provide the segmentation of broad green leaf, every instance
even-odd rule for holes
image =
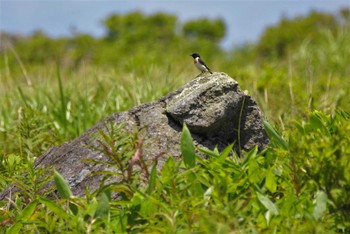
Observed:
[[[184,122],[181,139],[181,151],[183,158],[185,164],[187,168],[191,168],[195,166],[195,149],[193,144],[193,140],[189,130]]]
[[[135,207],[139,205],[144,201],[144,196],[140,193],[142,192],[135,192],[137,193],[133,194],[133,196],[130,201],[132,205],[133,206]]]
[[[30,202],[23,210],[20,214],[18,218],[18,220],[23,221],[27,221],[28,219],[33,213],[37,205],[38,201],[37,200],[33,200],[35,201]]]
[[[276,179],[275,175],[273,171],[273,167],[271,168],[267,171],[266,180],[266,186],[269,191],[273,193],[276,191],[276,185],[277,187]]]
[[[23,226],[23,224],[19,222],[16,223],[9,228],[6,232],[6,234],[15,234],[19,233],[21,229]]]
[[[96,217],[96,211],[99,204],[98,202],[98,198],[95,196],[94,196],[90,198],[89,201],[88,205],[84,208],[84,214],[89,215],[91,217]]]
[[[154,163],[153,168],[152,166],[150,177],[148,189],[148,193],[150,196],[154,190],[156,186],[157,172],[157,165],[158,164]]]
[[[155,203],[150,199],[144,199],[142,203],[140,203],[140,209],[139,214],[146,218],[148,218],[152,216],[156,213],[157,213],[158,205]]]
[[[283,148],[283,149],[288,150],[288,144],[283,138],[267,121],[263,121],[264,127],[264,128],[270,139],[274,144]]]
[[[139,191],[135,193],[130,201],[133,207],[138,207],[139,210],[139,214],[144,217],[149,217],[150,215],[154,215],[159,207],[161,207],[161,209],[165,210],[170,213],[170,208],[166,206],[169,204],[164,203],[162,200],[152,196],[148,196],[148,195],[143,193]]]
[[[71,197],[72,195],[72,193],[68,184],[62,175],[60,174],[55,170],[54,173],[54,179],[57,189],[59,193],[62,197],[63,198],[67,199]]]
[[[101,195],[101,196],[98,201],[98,205],[96,209],[95,217],[106,217],[104,216],[108,215],[110,209],[110,205],[108,196],[104,191]]]
[[[52,201],[46,198],[40,197],[38,199],[40,203],[44,204],[47,208],[53,212],[59,217],[67,220],[71,218],[71,217],[63,208]]]
[[[161,171],[161,175],[160,180],[167,183],[167,181],[175,176],[175,171],[177,166],[176,165],[175,161],[173,157],[169,157],[166,161]]]
[[[71,202],[69,202],[69,207],[73,214],[76,215],[77,215],[79,210],[77,205],[75,203]]]
[[[264,206],[266,208],[273,214],[276,215],[278,215],[279,211],[276,205],[266,196],[265,196],[262,194],[258,192],[257,191],[257,196],[259,200]]]
[[[54,173],[54,180],[58,191],[62,198],[67,199],[71,198],[73,196],[69,186],[68,184],[62,175],[55,170]],[[69,202],[69,207],[73,214],[75,215],[77,214],[79,209],[78,209],[77,205],[71,202]]]
[[[315,205],[313,212],[313,217],[317,220],[319,220],[322,216],[326,209],[327,200],[328,198],[326,193],[322,191],[318,191],[316,194],[315,201],[314,199]]]
[[[262,178],[260,173],[261,171],[259,166],[255,158],[252,157],[249,161],[248,167],[248,171],[249,181],[252,183],[256,183],[260,182]]]

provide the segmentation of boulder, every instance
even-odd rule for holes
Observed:
[[[268,144],[269,140],[263,128],[264,115],[254,99],[241,90],[237,82],[224,73],[217,73],[211,74],[202,74],[177,90],[153,102],[144,104],[134,107],[127,111],[110,115],[76,139],[51,149],[37,159],[35,164],[35,168],[52,166],[63,175],[68,182],[75,196],[83,196],[86,187],[93,191],[98,188],[102,179],[101,175],[90,176],[94,172],[108,169],[106,165],[89,163],[85,160],[107,160],[106,155],[95,148],[99,143],[95,136],[100,131],[107,131],[106,125],[115,124],[124,124],[123,128],[129,131],[138,130],[143,143],[142,149],[143,159],[148,160],[158,156],[158,167],[161,168],[169,156],[178,159],[181,155],[179,145],[183,123],[187,125],[192,134],[195,145],[213,149],[218,146],[219,151],[231,143],[235,143],[235,150],[239,153],[243,150],[248,151],[257,145],[260,150]],[[0,194],[0,200],[6,199],[15,187],[11,186]]]

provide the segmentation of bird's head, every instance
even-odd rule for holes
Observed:
[[[194,59],[200,57],[200,55],[196,53],[194,53],[189,56],[192,56]]]

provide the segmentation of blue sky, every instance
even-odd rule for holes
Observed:
[[[157,0],[126,0],[122,1],[118,0],[114,1],[96,0],[0,0],[0,30],[15,33],[28,34],[37,29],[41,29],[51,36],[69,36],[73,27],[80,32],[87,33],[97,36],[101,36],[104,32],[101,21],[110,14],[115,13],[126,13],[138,10],[148,14],[160,11],[175,14],[181,22],[202,17],[216,18],[217,17],[223,18],[227,25],[227,35],[223,42],[224,47],[229,47],[235,44],[256,40],[262,32],[266,26],[273,24],[278,22],[282,15],[289,17],[306,14],[311,10],[317,10],[329,12],[335,12],[342,7],[350,7],[350,0],[280,0],[268,1],[262,0],[228,1],[182,0],[178,1],[172,0]]]

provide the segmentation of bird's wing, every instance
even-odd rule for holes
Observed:
[[[198,59],[198,62],[209,70],[209,68],[204,62],[202,59]]]
[[[199,63],[204,66],[209,70],[211,69],[205,64],[203,60],[199,59]]]

